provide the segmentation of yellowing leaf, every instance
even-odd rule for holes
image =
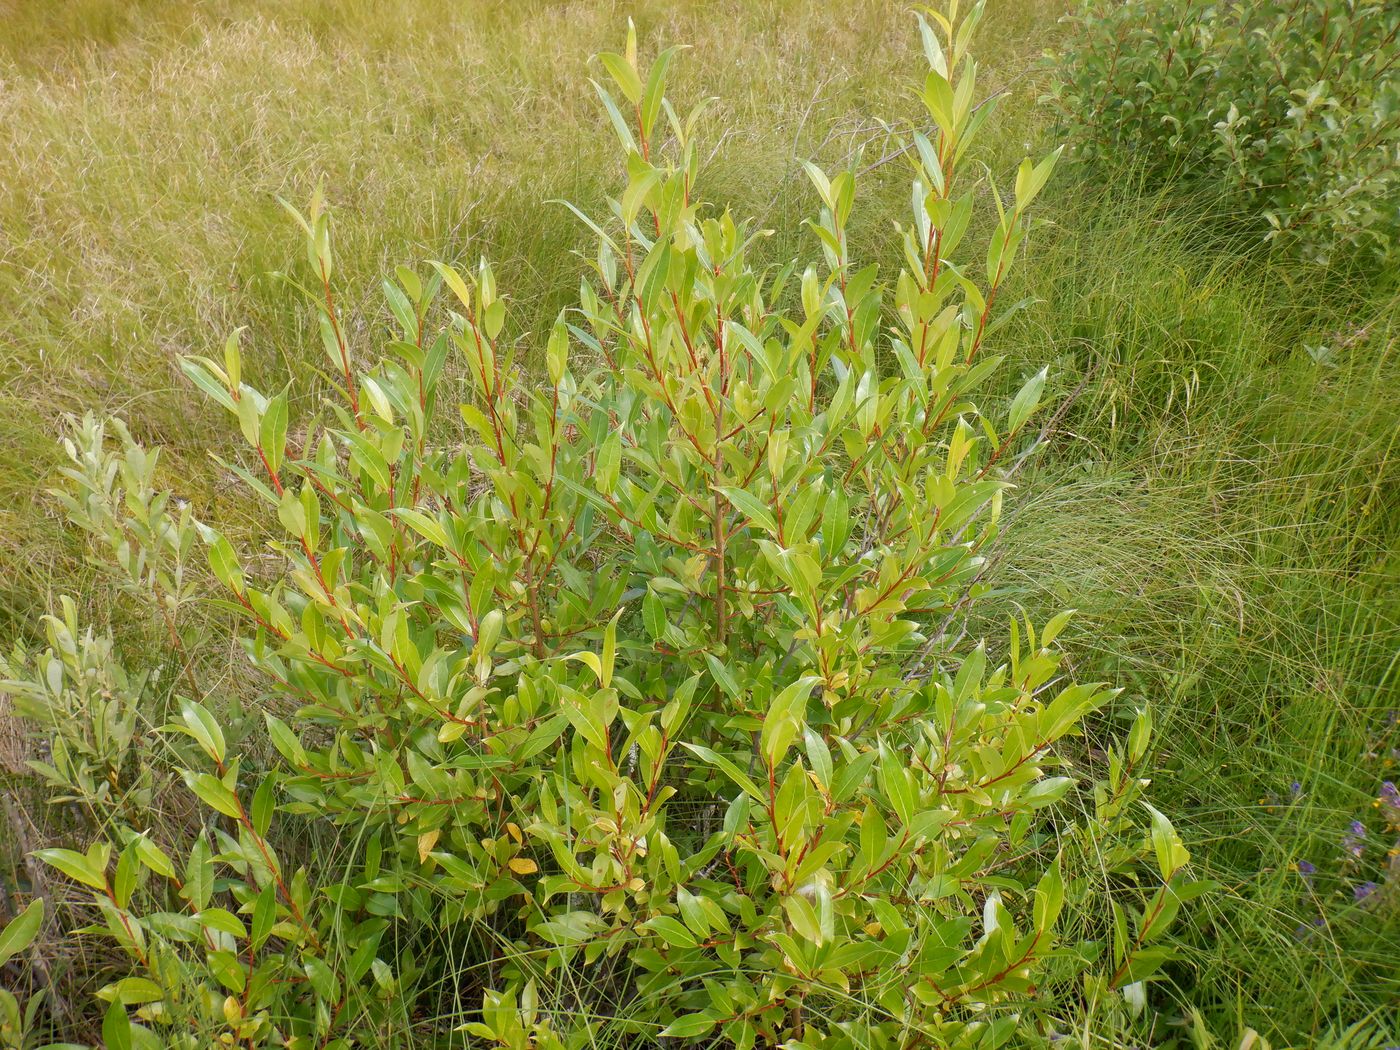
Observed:
[[[426,862],[432,850],[440,836],[440,829],[435,829],[418,835],[417,847],[420,863]]]
[[[601,684],[603,677],[603,667],[602,662],[597,654],[587,651],[576,652],[565,656],[565,660],[575,660],[585,664],[592,670]]]
[[[438,734],[438,741],[441,743],[449,743],[461,738],[464,734],[467,727],[465,723],[459,722],[445,722],[441,727]]]

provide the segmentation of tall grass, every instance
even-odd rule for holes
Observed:
[[[1044,456],[1025,474],[994,577],[1004,590],[980,614],[1005,615],[1013,601],[1037,611],[1071,605],[1080,608],[1083,639],[1105,640],[1075,672],[1128,686],[1125,707],[1150,700],[1161,724],[1153,795],[1185,819],[1202,869],[1224,889],[1186,939],[1192,951],[1174,978],[1182,1011],[1201,1009],[1218,1035],[1252,1026],[1269,1037],[1308,1046],[1330,1027],[1374,1016],[1381,1032],[1394,1024],[1395,958],[1400,957],[1400,904],[1394,891],[1363,906],[1309,887],[1296,868],[1300,860],[1335,866],[1350,820],[1367,815],[1384,777],[1396,777],[1394,712],[1400,707],[1400,466],[1400,299],[1380,282],[1361,287],[1322,273],[1297,274],[1170,201],[1111,193],[1064,201],[1068,214],[1094,216],[1063,227],[1040,251],[1033,292],[1044,300],[1017,344],[1029,361],[1055,359],[1061,390],[1074,398]],[[1373,865],[1391,842],[1371,845]]]

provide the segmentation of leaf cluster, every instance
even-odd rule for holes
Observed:
[[[1383,266],[1393,261],[1400,236],[1400,82],[1400,10],[1381,0],[1268,0],[1245,3],[1204,0],[1137,0],[1109,3],[1087,0],[1069,19],[1073,27],[1065,53],[1054,60],[1059,75],[1052,93],[1078,152],[1092,163],[1141,169],[1155,179],[1189,176],[1228,192],[1258,218],[1262,233],[1310,260],[1324,263],[1353,255]]]

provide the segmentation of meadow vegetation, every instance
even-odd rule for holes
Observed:
[[[255,1022],[256,991],[174,920],[155,921],[188,994],[168,1001],[195,1038],[259,1045],[273,1027],[329,1039],[347,1008],[364,1024],[354,1045],[645,1045],[653,1037],[842,1045],[983,1045],[1381,1047],[1397,1042],[1400,944],[1400,555],[1400,288],[1375,256],[1303,251],[1265,238],[1235,189],[1198,177],[1215,147],[1192,148],[1193,178],[1166,178],[1065,98],[1105,78],[1040,56],[1087,53],[1094,22],[1059,23],[1060,3],[991,3],[977,32],[978,98],[1003,93],[965,168],[976,205],[960,261],[983,284],[985,244],[1005,234],[989,186],[1013,198],[1019,163],[1067,143],[997,300],[1028,303],[990,337],[1000,362],[962,414],[984,442],[954,467],[952,426],[925,451],[901,447],[868,494],[933,461],[962,491],[998,475],[1010,484],[973,528],[985,561],[880,611],[890,579],[933,579],[921,558],[952,556],[961,532],[877,566],[862,600],[888,622],[821,655],[821,588],[772,550],[787,514],[807,516],[824,578],[849,590],[880,530],[833,551],[825,511],[799,505],[836,457],[869,455],[865,423],[832,424],[832,405],[870,369],[889,383],[878,433],[910,432],[938,370],[904,358],[871,318],[911,339],[934,318],[897,310],[910,203],[911,132],[933,135],[918,25],[903,4],[820,5],[799,0],[651,5],[241,2],[84,3],[0,7],[0,280],[0,664],[1,920],[0,1046],[140,1041],[154,992],[120,916],[221,908],[194,936],[258,946],[267,974],[298,974],[271,1017]],[[622,198],[642,244],[679,217],[658,196],[682,172],[720,215],[767,235],[745,247],[753,288],[706,287],[762,345],[788,330],[753,323],[755,295],[799,329],[867,263],[878,263],[884,302],[829,336],[819,393],[771,392],[810,365],[745,348],[751,380],[793,445],[786,457],[742,433],[717,464],[647,458],[648,441],[693,446],[676,414],[629,415],[667,396],[623,314],[608,328],[606,301],[627,285],[578,212],[620,237],[606,199]],[[1001,829],[978,775],[1039,791],[1038,761],[970,754],[935,786],[894,773],[893,755],[938,758],[900,720],[988,685],[1039,648],[1008,621],[1056,630],[1050,687],[1106,682],[1053,756],[1067,796],[1014,802],[1039,815]],[[592,55],[616,49],[633,13],[642,68],[675,43],[666,90],[681,115],[711,94],[686,152],[640,193],[589,77],[627,92]],[[983,830],[1009,866],[942,894],[943,838],[923,827],[910,856],[866,827],[909,827],[904,790]],[[349,681],[392,705],[407,662],[460,666],[472,711],[412,701],[377,722],[326,681],[361,629],[373,637]],[[384,771],[360,741],[415,742],[416,787],[526,808],[532,821],[422,803],[389,810],[341,779]],[[530,554],[499,579],[543,573],[546,611],[504,582],[452,606],[436,577],[512,542],[468,506],[509,506]],[[359,596],[389,592],[375,539],[389,519],[416,602],[343,610],[316,579],[326,551],[348,546],[344,575]],[[1114,952],[1114,898],[1135,947],[1162,880],[1190,888],[1146,984]],[[642,532],[713,557],[732,531],[744,604],[732,610]],[[326,236],[287,215],[319,193],[333,219],[336,330],[323,345],[323,296],[304,297]],[[521,491],[477,461],[498,496],[424,465],[450,434],[487,450],[509,477],[546,473]],[[826,821],[852,848],[801,894],[786,850]],[[935,978],[936,994],[902,1014],[879,982],[834,978],[818,957],[836,944],[840,968]],[[658,898],[585,905],[543,883],[562,874],[645,882]],[[793,828],[735,805],[765,768],[811,771],[785,788]],[[577,567],[543,494],[558,471],[561,502],[599,524]],[[462,738],[495,736],[526,765],[488,791],[491,761],[465,769]],[[670,836],[632,871],[590,833],[645,838],[622,814]],[[1033,956],[1057,891],[1068,895],[1054,956],[1024,976],[997,953]],[[791,950],[738,945],[711,976],[713,934],[785,927]],[[600,914],[644,928],[628,955],[587,958]],[[361,440],[390,441],[376,417],[407,434],[385,497]],[[1009,747],[1036,712],[996,695],[983,734]],[[907,687],[906,618],[936,641],[927,688]],[[403,352],[477,337],[502,340],[500,361]],[[341,340],[377,392],[342,411]],[[517,416],[555,463],[495,438],[496,413]],[[1137,802],[1105,815],[1119,788],[1167,814],[1192,860],[1177,877],[1172,833]],[[916,871],[929,900],[904,912],[884,864]],[[707,881],[730,854],[751,894],[745,910]],[[523,706],[572,712],[548,733],[515,740]],[[439,430],[414,420],[416,375],[438,384]],[[1002,937],[944,961],[937,941],[1001,925]],[[912,975],[882,957],[902,921],[916,931]],[[257,453],[281,435],[290,478],[282,499]],[[941,495],[902,492],[909,520],[893,532],[936,518]],[[404,941],[377,966],[354,949],[387,929]],[[843,827],[832,787],[845,771],[862,818]],[[227,413],[234,361],[257,419]],[[454,674],[414,668],[414,689],[452,693]],[[812,176],[855,172],[854,207]],[[805,673],[825,680],[806,711],[790,689]],[[847,710],[870,681],[899,701]],[[858,265],[827,258],[810,218]],[[834,437],[823,455],[795,456],[813,432]],[[612,467],[611,429],[639,450]],[[697,700],[654,710],[629,693]],[[741,236],[718,222],[698,251]],[[1393,38],[1363,61],[1385,69]]]

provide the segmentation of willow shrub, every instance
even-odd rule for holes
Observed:
[[[1323,262],[1355,254],[1369,262],[1394,263],[1400,243],[1400,7],[1383,0],[1186,0],[1081,0],[1065,54],[1054,59],[1059,74],[1054,93],[1078,151],[1090,161],[1135,167],[1157,177],[1188,175],[1227,191],[1259,217],[1265,234],[1312,260]]]
[[[208,815],[185,839],[151,832],[109,805],[89,849],[44,851],[46,861],[90,890],[100,929],[131,956],[133,972],[105,989],[108,1045],[399,1046],[411,1031],[510,1047],[584,1046],[604,1028],[629,1043],[659,1036],[728,1045],[984,1047],[1048,1037],[1053,1021],[1085,1005],[1142,1007],[1144,986],[1170,956],[1161,937],[1183,901],[1200,892],[1171,824],[1139,801],[1151,720],[1143,711],[1094,784],[1076,782],[1066,743],[1114,691],[1066,680],[1056,642],[1069,617],[1012,626],[1001,656],[953,644],[960,611],[978,592],[1010,465],[1032,445],[1044,373],[991,413],[977,399],[1001,361],[989,348],[1014,309],[998,301],[1056,157],[1022,163],[1008,198],[976,179],[968,151],[995,106],[978,103],[968,41],[981,11],[922,23],[931,134],[912,136],[913,196],[900,273],[887,285],[846,254],[856,178],[807,167],[818,198],[819,265],[758,268],[751,257],[759,232],[701,203],[694,114],[682,119],[662,95],[671,50],[642,69],[635,46],[599,58],[612,83],[597,90],[626,156],[626,184],[609,217],[578,216],[598,237],[578,302],[548,332],[542,377],[523,369],[491,267],[402,269],[383,287],[394,327],[376,364],[361,368],[336,305],[330,219],[318,199],[303,216],[310,301],[341,396],[322,418],[292,422],[286,392],[267,396],[244,380],[236,336],[221,360],[187,359],[189,377],[236,419],[247,449],[229,463],[279,532],[268,555],[251,553],[146,488],[140,448],[107,453],[97,425],[74,447],[75,511],[173,616],[187,596],[186,535],[197,530],[249,661],[270,685],[266,725],[278,758],[265,769],[239,755],[212,695],[176,695],[167,731],[172,765]],[[52,651],[9,672],[31,713],[62,735],[85,653],[71,607],[50,623]],[[978,198],[996,210],[984,251],[965,243]],[[97,748],[91,761],[108,772],[122,761]]]

